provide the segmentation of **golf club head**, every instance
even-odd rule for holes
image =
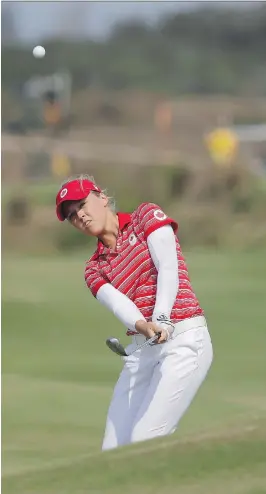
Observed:
[[[112,338],[114,337],[106,339],[106,343],[107,345],[112,351],[121,356],[127,356],[127,354],[123,346],[119,341],[117,338]]]

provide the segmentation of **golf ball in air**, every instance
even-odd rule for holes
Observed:
[[[33,54],[35,58],[43,58],[45,55],[45,48],[42,46],[35,46],[33,50]]]

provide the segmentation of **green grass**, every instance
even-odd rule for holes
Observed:
[[[121,324],[92,298],[83,281],[83,259],[70,257],[47,259],[4,258],[2,264],[2,493],[6,494],[98,494],[102,493],[179,494],[227,493],[259,494],[266,493],[266,462],[265,333],[266,270],[265,253],[228,254],[204,252],[189,254],[188,261],[193,284],[206,312],[213,341],[215,358],[210,374],[181,423],[178,431],[171,437],[130,446],[107,453],[100,452],[106,414],[114,383],[121,368],[120,359],[109,351],[104,343],[107,336],[116,335],[126,341]]]
[[[13,186],[4,185],[2,191],[2,195],[1,199],[2,203],[2,207],[5,208],[10,199],[20,197],[26,197],[31,203],[33,207],[40,206],[54,206],[55,198],[59,188],[62,181],[59,180],[56,182],[51,183],[49,179],[47,182],[39,184],[35,183],[23,185],[19,184],[17,186],[11,185]]]

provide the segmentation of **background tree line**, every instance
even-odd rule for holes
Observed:
[[[244,10],[236,9],[213,9],[209,7],[194,11],[169,16],[154,27],[138,22],[132,22],[115,26],[109,38],[103,42],[54,39],[44,43],[47,51],[47,56],[42,60],[34,59],[30,49],[15,42],[10,44],[10,29],[14,28],[10,14],[6,15],[3,9],[2,28],[6,34],[3,38],[2,55],[2,88],[7,89],[19,90],[25,81],[33,75],[48,74],[61,69],[67,69],[72,73],[74,90],[89,87],[108,89],[126,89],[139,88],[173,95],[188,94],[228,94],[266,96],[266,6],[262,3],[258,8]]]

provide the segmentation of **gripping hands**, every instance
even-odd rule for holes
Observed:
[[[148,322],[144,320],[138,320],[135,325],[136,330],[141,334],[143,334],[146,338],[150,338],[156,334],[158,334],[158,340],[155,341],[154,344],[160,344],[168,341],[171,337],[175,328],[172,322],[163,314],[156,318],[156,322]]]

